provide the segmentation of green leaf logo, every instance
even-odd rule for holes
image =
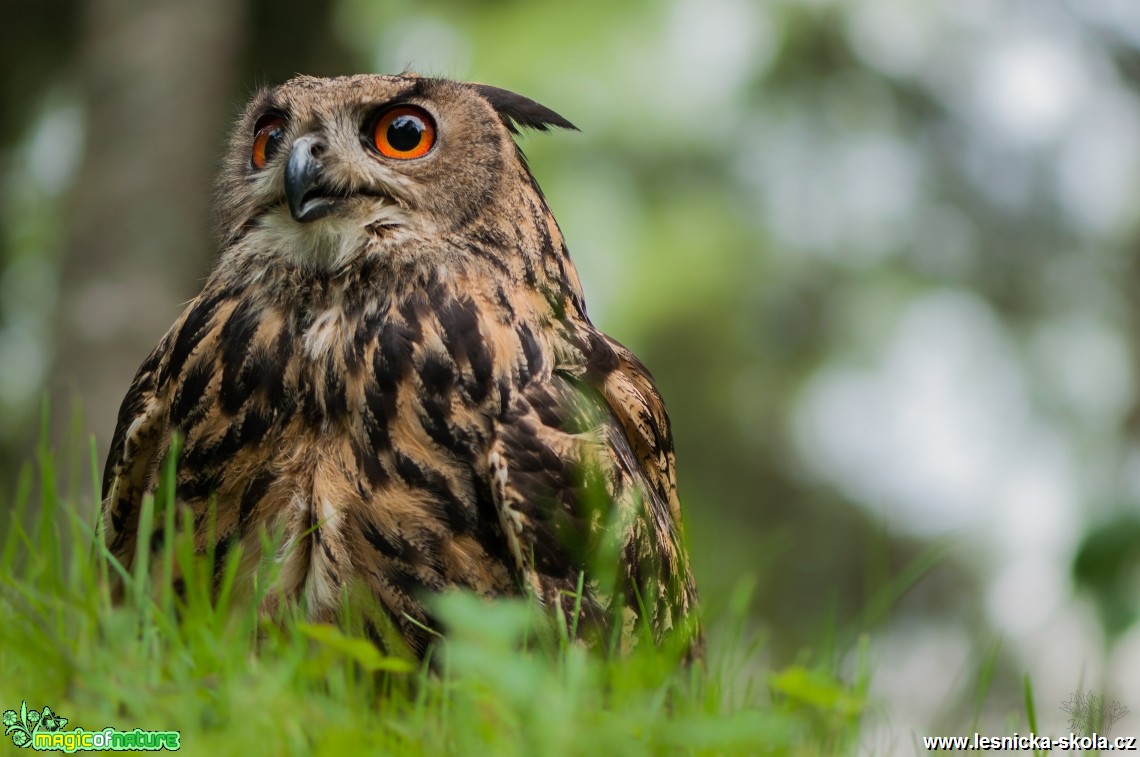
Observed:
[[[39,732],[57,732],[66,726],[68,719],[60,716],[52,711],[49,707],[45,706],[41,712],[34,709],[29,710],[24,700],[18,713],[14,710],[5,710],[2,715],[2,722],[5,729],[4,733],[11,738],[14,745],[18,747],[26,747],[31,745],[35,734]]]

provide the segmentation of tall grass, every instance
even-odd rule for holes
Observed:
[[[685,665],[678,650],[642,644],[627,656],[605,657],[548,630],[544,615],[524,600],[486,602],[464,593],[440,597],[436,611],[448,630],[425,662],[385,654],[352,629],[352,606],[346,607],[346,622],[337,626],[305,623],[303,608],[287,608],[280,618],[268,618],[258,611],[258,596],[271,583],[273,564],[266,562],[251,600],[234,592],[238,554],[228,554],[221,579],[215,584],[212,555],[195,555],[188,539],[168,539],[152,565],[143,549],[132,574],[106,559],[92,514],[80,514],[77,492],[58,492],[55,456],[41,446],[37,458],[0,502],[5,531],[0,562],[0,711],[49,708],[69,720],[65,729],[180,730],[182,751],[194,754],[334,754],[346,751],[395,754],[837,754],[853,750],[864,711],[869,673],[862,663],[852,681],[839,680],[831,651],[826,662],[767,671],[761,661],[762,644],[747,630],[752,582],[745,577],[719,617],[705,619],[710,632],[706,661]],[[173,487],[165,485],[145,504],[141,528],[174,533]],[[177,565],[185,581],[184,597],[175,597],[168,580]],[[112,604],[109,584],[120,579],[128,589],[123,603]],[[92,453],[87,485],[98,500],[98,464]],[[274,535],[265,535],[265,546],[272,549]]]

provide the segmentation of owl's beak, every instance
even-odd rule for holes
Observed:
[[[323,145],[319,137],[312,135],[305,135],[294,142],[286,165],[285,178],[285,192],[290,211],[294,220],[304,223],[316,220],[327,215],[334,209],[337,198],[327,195],[320,183],[323,166],[319,159],[314,155],[314,149],[319,153]]]

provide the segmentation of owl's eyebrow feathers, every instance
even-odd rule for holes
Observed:
[[[433,80],[418,77],[395,77],[405,87],[394,94],[389,94],[380,102],[364,96],[357,105],[370,109],[390,106],[403,100],[429,97]],[[291,112],[290,101],[282,96],[282,87],[272,87],[260,89],[250,101],[255,104],[251,110],[260,114],[269,111],[279,111],[286,115]]]
[[[508,90],[491,85],[473,83],[467,85],[487,101],[497,113],[504,126],[515,136],[524,128],[546,131],[553,127],[577,131],[578,127],[556,112],[532,99]],[[369,107],[385,107],[401,100],[421,98],[429,95],[433,83],[431,79],[420,77],[408,77],[403,80],[407,88],[393,96],[388,96],[383,103],[369,103]],[[268,112],[280,112],[284,117],[290,114],[289,104],[282,98],[280,88],[274,87],[260,89],[252,99],[256,106],[254,110],[261,116]]]

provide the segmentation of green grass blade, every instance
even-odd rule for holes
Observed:
[[[1026,712],[1030,731],[1036,734],[1040,733],[1035,709],[1033,692],[1030,677],[1027,672],[1023,678],[1023,689]],[[1040,757],[1041,752],[1035,748],[1034,753],[1035,757]]]

